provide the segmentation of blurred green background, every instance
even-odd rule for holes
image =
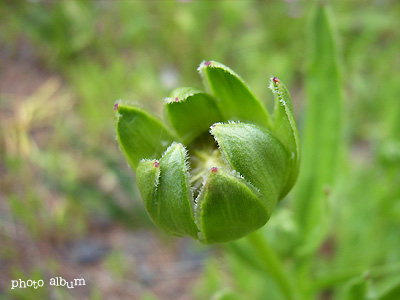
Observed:
[[[206,247],[194,241],[166,236],[150,223],[138,194],[133,172],[128,168],[115,140],[113,103],[119,99],[130,100],[161,116],[163,99],[175,88],[181,86],[203,87],[196,69],[202,60],[217,60],[230,67],[243,77],[255,94],[271,108],[273,97],[267,89],[269,76],[278,76],[290,89],[301,135],[308,101],[305,85],[310,54],[309,21],[314,1],[273,1],[10,1],[0,2],[0,299],[211,299],[282,299],[270,277],[261,275],[222,246]],[[327,229],[316,241],[307,274],[315,279],[310,294],[314,299],[364,299],[349,297],[360,289],[368,289],[368,299],[400,299],[400,3],[396,0],[331,0],[332,19],[336,33],[343,99],[341,126],[343,133],[340,143],[344,158],[334,185],[327,187],[326,211],[324,217]],[[297,229],[292,216],[293,195],[289,195],[278,208],[264,233],[289,271],[301,262],[304,248],[296,246]],[[71,289],[48,286],[48,279],[61,275],[64,279],[85,278],[87,286]],[[11,279],[45,279],[44,288],[11,289]],[[301,269],[293,275],[302,283]]]

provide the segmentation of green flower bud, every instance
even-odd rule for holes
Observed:
[[[277,202],[287,194],[295,183],[299,167],[299,148],[298,133],[294,117],[291,98],[285,86],[275,77],[270,80],[270,88],[275,96],[275,107],[271,117],[262,104],[250,91],[238,75],[228,68],[216,62],[204,62],[199,66],[199,71],[209,89],[209,93],[192,88],[180,88],[175,90],[169,98],[165,99],[164,111],[166,123],[161,121],[135,106],[119,103],[115,105],[117,116],[116,120],[117,136],[120,147],[132,169],[136,171],[138,187],[147,211],[155,224],[171,234],[179,236],[189,236],[207,244],[226,242],[240,238],[261,227],[267,222]]]

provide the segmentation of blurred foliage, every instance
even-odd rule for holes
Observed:
[[[115,140],[113,103],[118,99],[131,100],[160,115],[161,102],[174,87],[190,85],[201,88],[199,76],[193,71],[203,59],[213,59],[228,65],[248,80],[248,84],[269,106],[271,102],[266,91],[267,79],[272,75],[282,78],[292,93],[298,122],[301,128],[306,127],[305,112],[310,104],[305,87],[310,59],[308,28],[313,3],[308,1],[200,1],[3,1],[0,5],[0,123],[0,267],[12,264],[15,268],[0,275],[0,298],[31,299],[23,290],[10,295],[9,276],[45,278],[44,268],[22,264],[24,245],[29,243],[62,245],[88,235],[93,224],[106,220],[130,228],[150,226],[137,192],[132,173],[126,165]],[[312,299],[399,299],[400,243],[400,26],[400,3],[396,0],[331,0],[332,20],[337,36],[338,63],[341,70],[340,84],[343,94],[341,127],[344,133],[340,141],[346,153],[335,179],[325,189],[324,232],[304,262],[305,244],[294,214],[294,200],[292,195],[282,202],[263,232],[289,273]],[[249,257],[246,241],[229,246],[220,263],[214,263],[215,257],[210,258],[192,293],[195,299],[282,299],[272,275],[261,268],[256,252]],[[117,277],[124,277],[127,272],[122,252],[114,251],[105,259],[106,267]],[[71,299],[65,290],[42,289],[37,298]],[[103,299],[99,286],[89,292],[88,299]],[[24,228],[27,233],[20,238],[16,228]],[[144,298],[155,299],[150,291]]]

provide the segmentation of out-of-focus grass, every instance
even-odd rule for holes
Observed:
[[[121,223],[128,228],[147,226],[148,220],[137,193],[132,173],[126,165],[115,141],[113,103],[120,98],[137,102],[160,115],[161,100],[175,87],[189,85],[202,86],[197,73],[193,71],[204,58],[218,60],[228,65],[249,80],[248,84],[265,101],[269,100],[265,90],[268,76],[277,75],[287,83],[293,95],[298,122],[301,128],[305,122],[303,117],[307,52],[306,20],[311,6],[304,1],[273,1],[266,3],[255,1],[190,1],[186,3],[171,1],[61,1],[33,3],[8,1],[0,5],[1,80],[9,84],[1,84],[0,97],[1,126],[0,197],[0,262],[10,260],[23,270],[18,264],[20,246],[14,239],[15,226],[22,227],[35,243],[49,242],[63,244],[86,236],[93,222],[105,219]],[[396,1],[385,0],[379,1],[342,0],[331,2],[338,31],[344,95],[343,112],[344,145],[349,156],[335,186],[334,197],[328,200],[330,227],[314,260],[316,283],[340,300],[346,292],[345,282],[369,270],[379,292],[396,279],[394,275],[374,275],[374,267],[399,263],[400,243],[400,83],[400,4]],[[227,258],[229,267],[218,271],[226,278],[220,281],[213,277],[217,271],[206,271],[201,291],[195,293],[200,300],[210,297],[224,285],[229,285],[239,293],[261,299],[266,289],[256,288],[259,277],[235,260]],[[276,212],[266,230],[281,257],[289,260],[296,256],[293,249],[299,235],[291,214],[292,199],[287,199]],[[32,79],[20,72],[16,77],[13,66],[21,62],[34,69],[45,69],[45,75],[33,91],[24,92],[20,86]],[[125,271],[117,250],[105,259],[107,268],[122,277]],[[100,299],[102,294],[94,289],[91,299]],[[341,279],[328,281],[334,270]],[[7,280],[0,285],[8,293]],[[24,269],[26,277],[36,271]]]

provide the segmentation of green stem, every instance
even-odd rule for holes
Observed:
[[[282,263],[277,255],[270,246],[266,238],[264,238],[258,230],[248,235],[247,238],[250,243],[254,249],[262,259],[264,269],[266,269],[273,277],[276,281],[285,297],[288,300],[297,299],[293,281],[286,272]]]

